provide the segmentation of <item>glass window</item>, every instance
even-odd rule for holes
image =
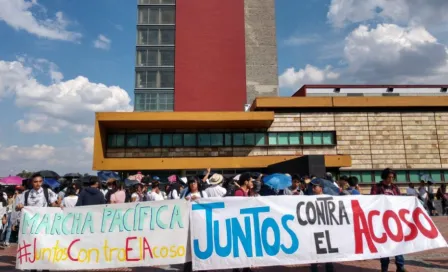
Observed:
[[[211,139],[210,134],[199,134],[198,137],[199,146],[211,146]]]
[[[161,30],[161,43],[159,44],[168,45],[174,45],[175,35],[175,34],[174,30],[170,29],[165,29]]]
[[[316,145],[321,145],[323,143],[322,134],[323,133],[313,133],[313,144]]]
[[[396,171],[397,177],[396,181],[399,182],[407,182],[407,180],[406,171]]]
[[[255,144],[255,134],[253,133],[245,133],[244,136],[244,145],[249,146],[254,146]]]
[[[151,24],[159,24],[159,8],[155,7],[150,7],[148,8],[149,16],[149,20],[146,22],[144,23]]]
[[[243,146],[244,144],[244,134],[242,133],[234,133],[233,136],[233,145],[236,146]]]
[[[416,183],[420,182],[420,175],[419,171],[410,171],[409,173],[410,181],[413,182],[418,182]]]
[[[278,133],[278,144],[281,145],[288,145],[288,135],[289,137],[288,133]]]
[[[262,146],[266,145],[266,137],[264,133],[256,133],[255,136],[256,145],[258,146]]]
[[[174,24],[175,22],[175,9],[172,7],[165,7],[161,9],[161,24]]]
[[[163,134],[163,146],[165,147],[169,147],[173,146],[173,135],[171,134]]]
[[[107,138],[107,146],[110,147],[115,147],[116,142],[115,135],[113,134],[109,134]]]
[[[432,178],[435,182],[442,182],[442,172],[440,171],[430,171],[430,174]]]
[[[444,173],[444,180],[447,184],[448,182],[448,170],[445,170]]]
[[[375,182],[379,182],[382,181],[381,175],[382,173],[382,171],[375,171],[374,174],[375,178]]]
[[[277,137],[277,133],[269,133],[268,138],[268,144],[271,145],[276,145],[278,144]]]
[[[225,146],[232,146],[232,134],[228,133],[226,133],[225,136]]]
[[[345,176],[349,177],[350,176],[350,172],[346,171],[340,171],[340,173],[339,177]]]
[[[358,178],[359,182],[362,182],[361,172],[353,171],[351,171],[350,176],[352,176]]]
[[[333,137],[333,133],[329,132],[324,132],[323,134],[322,132],[323,144],[326,145],[333,145],[334,143]]]
[[[161,135],[159,134],[150,134],[150,146],[153,147],[160,147],[161,143]]]
[[[174,72],[172,71],[161,71],[160,74],[160,87],[163,88],[173,88],[174,86]]]
[[[146,134],[138,134],[137,137],[138,147],[148,147],[148,135]]]
[[[161,61],[160,65],[163,66],[174,66],[174,50],[166,49],[168,50],[162,50],[160,51]]]
[[[186,146],[191,147],[196,146],[196,134],[184,134],[184,146]]]
[[[363,171],[361,174],[361,178],[360,182],[366,183],[370,183],[374,180],[372,180],[372,176],[370,171]]]
[[[215,134],[211,134],[211,145],[214,146],[223,146],[224,144],[223,134],[217,133],[213,133]]]
[[[173,146],[179,147],[183,145],[182,141],[183,139],[183,134],[173,134]]]
[[[303,144],[306,145],[312,145],[313,143],[313,134],[311,133],[305,132],[307,133],[303,133]]]
[[[299,145],[300,143],[300,133],[289,133],[289,144],[292,145]]]

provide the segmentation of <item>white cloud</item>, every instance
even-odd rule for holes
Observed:
[[[97,48],[106,50],[110,49],[111,44],[111,40],[105,36],[101,34],[97,37],[97,39],[92,43],[94,43],[94,47]]]
[[[16,122],[22,132],[58,132],[64,129],[69,129],[76,132],[81,132],[87,134],[91,134],[93,130],[94,112],[105,111],[131,111],[132,107],[130,104],[131,99],[126,91],[117,86],[107,86],[101,83],[94,83],[89,81],[86,77],[80,76],[70,80],[57,82],[64,76],[58,71],[59,75],[50,74],[55,82],[49,85],[42,84],[38,82],[33,73],[39,71],[39,67],[30,67],[22,62],[16,61],[10,62],[4,61],[0,61],[0,95],[14,94],[16,105],[24,109],[26,113],[23,119]],[[39,63],[46,63],[44,60]]]
[[[43,144],[28,146],[19,146],[15,145],[11,146],[4,146],[0,145],[0,176],[11,175],[15,175],[23,170],[32,171],[37,171],[47,169],[55,170],[61,175],[70,172],[84,172],[92,167],[92,157],[91,153],[86,152],[82,146],[84,140],[71,142],[71,146],[61,147],[57,147]]]
[[[358,23],[373,20],[379,20],[398,24],[415,25],[428,25],[448,22],[448,1],[444,0],[363,0],[332,0],[327,16],[330,22],[336,27],[343,27],[349,23]]]
[[[374,28],[370,28],[364,25],[360,26],[348,35],[345,41],[344,56],[348,66],[347,73],[367,83],[384,82],[403,82],[414,76],[422,77],[434,75],[439,70],[447,65],[448,58],[447,49],[443,44],[438,43],[436,38],[429,33],[424,27],[409,27],[405,28],[390,24],[381,24]]]
[[[82,139],[82,141],[83,147],[85,152],[89,154],[93,154],[94,140],[94,138],[92,137],[86,137]]]
[[[83,36],[79,33],[67,30],[67,28],[70,22],[65,19],[62,12],[56,12],[53,18],[48,17],[44,8],[39,5],[36,0],[27,1],[25,0],[0,0],[0,21],[4,21],[8,25],[17,30],[24,30],[31,34],[35,35],[42,38],[57,40],[73,41],[77,41]],[[38,15],[36,9],[41,9]]]
[[[298,89],[305,84],[316,84],[327,83],[335,80],[339,78],[339,73],[334,71],[332,67],[328,66],[324,69],[320,69],[314,66],[308,64],[304,69],[296,70],[294,67],[286,69],[279,77],[279,82],[280,88],[284,88],[291,89],[294,91]]]
[[[314,35],[306,36],[291,36],[287,39],[284,41],[284,45],[289,46],[297,46],[314,43],[320,41],[321,37],[316,34],[312,34]]]

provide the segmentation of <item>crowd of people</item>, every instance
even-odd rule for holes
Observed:
[[[96,177],[92,176],[86,181],[70,181],[63,184],[55,191],[43,185],[43,177],[38,174],[33,175],[27,188],[20,186],[9,188],[2,188],[0,192],[0,205],[6,208],[6,214],[2,215],[2,220],[0,228],[0,236],[3,246],[7,247],[12,239],[12,233],[17,233],[20,223],[20,212],[25,206],[70,208],[80,206],[133,202],[156,201],[175,199],[184,199],[188,201],[194,201],[201,198],[234,196],[241,197],[250,197],[280,195],[318,195],[325,194],[325,187],[329,186],[337,188],[339,195],[360,195],[361,191],[356,177],[341,176],[336,182],[329,172],[323,179],[313,176],[300,176],[296,174],[290,175],[292,182],[290,186],[281,190],[276,190],[263,183],[263,173],[244,173],[228,179],[217,173],[212,173],[211,169],[207,169],[203,176],[180,177],[176,175],[169,176],[166,183],[162,184],[160,178],[140,175],[138,181],[129,187],[117,179],[110,179],[103,183]],[[445,183],[441,186],[435,195],[432,182],[422,182],[417,191],[411,182],[406,191],[406,195],[416,196],[427,208],[431,215],[436,215],[434,204],[434,198],[441,199],[444,213],[446,209],[448,197]],[[394,182],[396,178],[395,171],[386,168],[382,173],[382,181],[373,185],[369,194],[376,195],[401,195],[400,189]],[[395,256],[397,271],[404,271],[404,256]],[[381,258],[381,271],[387,271],[389,264],[389,258]],[[333,265],[329,263],[325,265],[327,271],[333,271]],[[317,271],[317,264],[311,265],[311,271]],[[249,268],[242,271],[250,271]]]

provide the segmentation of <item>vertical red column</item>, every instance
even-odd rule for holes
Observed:
[[[244,0],[176,0],[176,30],[175,53],[175,90],[174,111],[242,111],[246,102],[245,28]]]

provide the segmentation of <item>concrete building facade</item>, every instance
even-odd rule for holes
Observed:
[[[274,0],[231,0],[227,1],[215,0],[138,0],[137,49],[135,97],[135,111],[243,111],[245,104],[251,104],[255,97],[278,95],[277,61],[275,23],[275,11]]]
[[[375,97],[274,97],[256,98],[249,112],[156,113],[97,113],[95,136],[94,169],[130,171],[142,170],[170,172],[184,170],[194,172],[209,167],[235,173],[248,170],[267,171],[272,167],[302,158],[320,156],[324,169],[338,175],[357,176],[363,184],[370,184],[379,180],[381,170],[389,166],[398,171],[397,181],[403,183],[410,181],[417,182],[421,174],[429,173],[436,182],[448,182],[448,96]],[[290,171],[300,169],[299,164],[294,164]]]

